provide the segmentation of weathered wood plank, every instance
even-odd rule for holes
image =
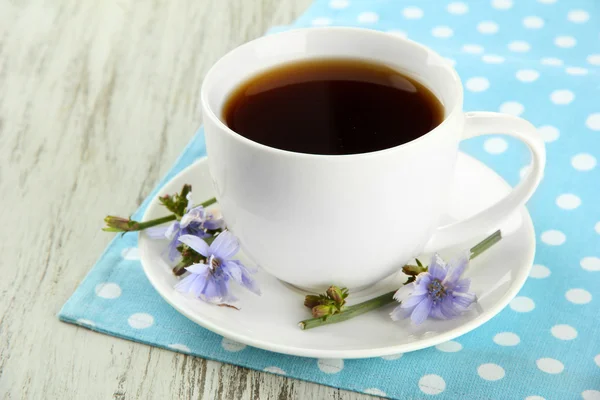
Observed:
[[[0,399],[198,399],[324,399],[364,399],[364,396],[144,346],[60,323],[54,316],[79,283],[111,237],[99,231],[101,218],[107,213],[125,213],[135,208],[172,163],[201,122],[198,106],[198,93],[203,77],[210,65],[227,50],[262,34],[269,26],[289,23],[307,7],[311,0],[202,0],[148,1],[118,0],[94,1],[76,0],[7,0],[0,2],[0,191],[1,195],[0,266]]]

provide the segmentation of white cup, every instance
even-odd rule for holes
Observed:
[[[372,284],[390,275],[415,256],[478,238],[490,232],[528,200],[540,182],[545,164],[544,144],[536,130],[529,122],[513,116],[489,112],[463,112],[463,88],[457,73],[443,57],[418,43],[392,35],[366,29],[326,27],[295,30],[263,37],[236,48],[220,59],[207,74],[201,92],[209,166],[222,212],[230,230],[239,237],[244,250],[257,264],[279,279],[307,290],[320,291],[332,284],[355,289]],[[380,151],[348,155],[315,155],[279,150],[252,141],[229,129],[222,119],[224,105],[230,94],[241,84],[259,72],[293,61],[324,58],[357,58],[387,65],[423,83],[438,97],[445,109],[444,121],[430,132],[410,142]],[[460,140],[484,134],[507,134],[521,139],[531,149],[532,163],[528,175],[505,197],[489,208],[467,219],[444,226],[439,225],[448,205]]]

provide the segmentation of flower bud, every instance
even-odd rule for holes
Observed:
[[[306,307],[311,309],[321,304],[322,300],[320,296],[314,295],[307,295],[305,298],[304,304]]]
[[[124,232],[137,230],[137,222],[133,221],[128,218],[124,218],[113,216],[107,216],[104,220],[107,226],[105,230],[120,232]]]
[[[314,318],[321,318],[326,317],[330,315],[332,315],[335,310],[333,306],[329,305],[318,305],[312,308],[312,314]]]
[[[420,274],[421,273],[426,272],[426,268],[422,266],[410,265],[406,265],[402,267],[402,269],[403,273],[410,276],[416,276]]]
[[[339,287],[335,286],[330,286],[327,290],[326,292],[328,297],[333,300],[336,304],[340,306],[344,304],[345,302],[343,292]]]

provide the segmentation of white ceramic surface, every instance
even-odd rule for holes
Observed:
[[[309,310],[303,307],[303,293],[292,289],[261,269],[256,276],[263,294],[258,296],[234,285],[234,294],[240,298],[240,311],[214,306],[174,291],[177,279],[161,255],[167,242],[149,239],[143,232],[138,239],[142,264],[148,279],[162,297],[185,316],[202,326],[237,342],[276,352],[300,356],[327,358],[363,358],[389,355],[416,350],[442,343],[475,329],[502,310],[517,293],[527,278],[533,259],[535,247],[535,237],[530,217],[523,206],[500,226],[506,237],[498,244],[472,262],[465,276],[472,278],[472,289],[480,300],[472,310],[457,319],[446,321],[427,321],[417,328],[408,321],[392,322],[388,315],[391,310],[389,306],[345,322],[307,331],[300,330],[297,325],[299,321],[310,317]],[[462,220],[484,209],[506,194],[510,189],[506,182],[486,166],[470,157],[459,152],[456,171],[456,178],[450,198],[449,214],[445,216],[445,221]],[[215,196],[206,159],[201,159],[183,171],[161,189],[161,194],[177,192],[185,182],[193,185],[194,198],[200,200]],[[406,278],[399,272],[367,290],[350,295],[350,304],[397,288]],[[165,209],[155,200],[149,206],[144,216],[144,220],[165,216]],[[364,268],[377,267],[364,258]],[[241,253],[239,259],[250,261]],[[471,245],[483,238],[479,237]]]
[[[284,281],[303,288],[325,289],[330,281],[353,289],[379,281],[415,254],[439,249],[472,239],[495,229],[506,217],[528,200],[541,179],[545,160],[543,141],[533,126],[524,120],[513,116],[493,113],[462,113],[463,91],[458,75],[445,59],[426,47],[406,39],[367,29],[328,27],[295,30],[266,36],[238,47],[219,60],[211,69],[204,80],[201,96],[210,169],[222,211],[231,229],[243,242],[248,255],[270,273]],[[376,61],[400,70],[424,83],[435,93],[444,105],[446,113],[444,122],[426,135],[400,146],[366,154],[331,156],[294,153],[261,145],[234,133],[220,120],[224,103],[238,84],[260,71],[279,64],[310,58],[357,58]],[[478,215],[450,226],[443,226],[443,216],[449,206],[446,193],[451,189],[460,140],[474,136],[497,133],[513,135],[528,145],[532,153],[532,166],[528,177],[506,197]]]

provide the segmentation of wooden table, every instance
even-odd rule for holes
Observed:
[[[55,315],[80,283],[112,236],[100,231],[105,214],[125,214],[135,209],[169,168],[202,121],[199,109],[199,91],[205,71],[225,52],[246,41],[262,35],[270,26],[291,23],[312,0],[163,0],[145,1],[123,0],[0,0],[0,251],[0,399],[182,399],[195,398],[218,399],[366,399],[370,397],[136,344],[59,322]]]

